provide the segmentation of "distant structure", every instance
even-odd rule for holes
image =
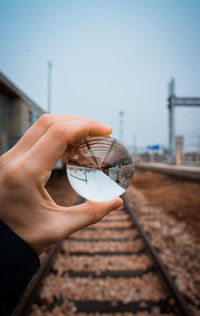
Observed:
[[[168,99],[169,119],[169,161],[167,161],[171,164],[175,164],[176,162],[176,150],[175,131],[175,106],[180,106],[199,107],[200,105],[200,98],[192,97],[177,97],[175,94],[175,81],[176,80],[172,79],[169,84],[169,95]]]
[[[125,142],[124,141],[124,123],[123,119],[124,115],[124,111],[120,111],[119,114],[119,138],[121,143]]]
[[[0,71],[0,155],[6,151],[16,144],[16,143],[24,133],[45,111],[41,108],[27,96],[18,88]]]
[[[176,165],[180,166],[183,158],[183,150],[184,140],[183,136],[176,136]]]

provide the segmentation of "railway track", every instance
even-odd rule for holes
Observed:
[[[123,195],[124,208],[111,213],[105,219],[98,223],[75,233],[61,243],[51,248],[43,262],[37,274],[26,291],[13,316],[68,315],[83,315],[141,315],[177,315],[192,316],[192,312],[188,308],[183,297],[174,283],[142,228],[133,209],[129,206],[127,198]],[[38,295],[38,289],[43,279],[43,285]],[[34,303],[30,312],[30,306],[34,299]]]

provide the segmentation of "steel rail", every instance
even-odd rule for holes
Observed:
[[[166,269],[163,264],[157,253],[143,229],[140,223],[134,210],[130,207],[127,198],[123,193],[122,197],[124,204],[124,208],[128,213],[138,231],[140,236],[143,241],[156,269],[161,280],[167,291],[174,300],[176,304],[176,314],[182,316],[193,316],[192,311],[188,307],[182,295],[173,281],[171,277]],[[45,278],[50,269],[58,251],[61,247],[62,241],[54,246],[50,248],[50,249],[40,267],[34,278],[30,282],[28,287],[12,315],[13,316],[24,316],[28,315],[31,303],[33,302],[36,296],[41,285],[41,281]],[[82,203],[84,199],[83,198],[79,198],[76,204]]]
[[[179,315],[184,316],[193,316],[192,312],[188,307],[183,296],[172,279],[170,275],[164,266],[155,249],[152,245],[150,241],[142,227],[134,210],[130,207],[127,199],[124,193],[121,197],[122,197],[124,203],[124,207],[128,212],[136,227],[141,237],[144,242],[146,247],[153,262],[154,263],[159,275],[161,280],[164,281],[164,285],[167,289],[171,295],[174,300],[175,300]]]
[[[18,304],[12,314],[12,316],[24,316],[28,315],[31,303],[33,303],[34,300],[38,292],[41,285],[41,281],[45,278],[51,267],[53,263],[57,253],[61,247],[63,241],[61,241],[50,248],[40,267],[35,275],[29,283],[29,284],[26,290],[22,296]],[[73,205],[77,205],[82,203],[84,199],[83,198],[79,196],[79,197],[75,204]]]
[[[56,253],[57,253],[61,246],[61,242],[51,247],[46,256],[39,269],[36,274],[30,282],[26,290],[22,296],[17,306],[12,314],[12,316],[20,316],[25,315],[29,312],[29,308],[31,304],[35,298],[39,289],[40,288],[42,279],[44,279],[51,267],[55,258]]]

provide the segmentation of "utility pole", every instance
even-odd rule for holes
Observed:
[[[169,113],[169,163],[174,164],[175,164],[176,159],[175,146],[175,116],[174,107],[175,89],[175,81],[173,77],[169,85],[169,96],[168,101],[169,101],[168,105]]]
[[[136,159],[137,152],[136,141],[136,134],[134,134],[133,137],[133,158]]]
[[[51,113],[51,81],[52,73],[51,75],[52,69],[52,63],[50,60],[48,63],[48,84],[47,99],[47,105],[48,113]]]
[[[124,134],[123,136],[124,132],[124,125],[123,127],[124,123],[123,119],[124,115],[124,111],[120,111],[119,114],[119,138],[122,144],[124,141]]]

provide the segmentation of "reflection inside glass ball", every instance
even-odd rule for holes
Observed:
[[[66,167],[67,174],[70,184],[77,193],[88,200],[97,201],[107,201],[115,198],[123,194],[130,183],[132,179],[134,168],[132,157],[128,151],[117,139],[107,136],[102,136],[98,137],[88,137],[82,140],[79,146],[74,146],[69,155]]]

